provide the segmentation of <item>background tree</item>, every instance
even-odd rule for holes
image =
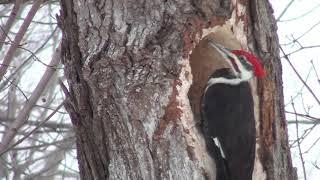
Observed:
[[[60,40],[60,32],[56,22],[52,17],[57,11],[59,7],[57,2],[52,2],[44,3],[41,1],[35,1],[31,3],[23,3],[23,1],[18,0],[11,2],[4,2],[9,4],[0,5],[0,15],[1,19],[0,34],[0,58],[1,62],[0,71],[1,76],[0,91],[0,139],[0,179],[49,179],[69,177],[78,178],[78,169],[73,170],[71,164],[65,161],[75,156],[74,136],[68,115],[65,111],[56,109],[62,105],[63,96],[59,87],[57,86],[58,78],[61,74],[61,65],[58,65],[60,58],[60,51],[54,52]]]

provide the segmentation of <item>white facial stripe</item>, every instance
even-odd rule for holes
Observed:
[[[253,77],[253,75],[252,71],[248,71],[243,65],[237,56],[233,53],[229,51],[225,48],[219,44],[217,44],[209,40],[208,43],[213,47],[221,54],[223,58],[228,59],[230,58],[225,54],[227,54],[233,58],[234,59],[234,63],[236,64],[238,68],[241,73],[238,73],[235,69],[231,61],[229,60],[227,60],[227,61],[230,66],[232,71],[236,77],[240,77],[243,81],[246,81]]]
[[[214,43],[209,40],[209,42],[208,43],[218,51],[222,57],[226,59],[227,63],[230,65],[231,69],[235,76],[239,77],[239,73],[236,71],[231,61],[227,59],[229,59],[229,57],[225,54],[228,54],[232,56],[233,54],[233,53],[226,51],[223,47],[218,44],[216,44]]]
[[[234,58],[235,62],[238,67],[239,71],[241,72],[240,77],[242,79],[245,81],[251,79],[249,78],[253,77],[253,73],[252,72],[247,70],[243,65],[239,59],[235,54],[231,53],[232,58]]]

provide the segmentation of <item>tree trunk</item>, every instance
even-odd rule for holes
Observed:
[[[65,73],[69,86],[69,91],[65,105],[75,129],[80,173],[82,179],[187,179],[215,179],[215,163],[207,153],[203,137],[197,126],[199,119],[197,106],[206,76],[196,73],[207,64],[201,62],[198,55],[191,55],[192,50],[196,54],[198,50],[193,50],[202,38],[215,31],[214,27],[228,23],[238,44],[249,49],[262,58],[268,75],[265,79],[253,82],[258,136],[254,179],[288,180],[294,179],[287,139],[286,123],[284,118],[281,75],[281,66],[278,53],[278,40],[276,34],[276,25],[269,2],[256,0],[252,1],[220,1],[206,0],[198,1],[188,0],[166,1],[107,0],[95,1],[79,1],[61,0],[62,9],[59,23],[63,33],[62,50],[62,59],[65,66]]]

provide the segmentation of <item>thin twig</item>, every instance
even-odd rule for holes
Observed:
[[[300,141],[299,140],[297,142],[298,146],[299,154],[303,170],[304,178],[304,180],[307,180],[306,175],[305,165],[304,165],[305,163],[303,158],[303,154],[302,154]],[[296,125],[296,135],[297,139],[299,139],[299,128],[297,115],[295,115]],[[295,108],[293,100],[292,103],[292,107],[295,113],[296,113],[296,109]]]
[[[32,20],[31,23],[43,25],[54,25],[58,23],[49,22],[46,22],[34,20]],[[17,17],[19,18],[15,18],[18,20],[23,21],[24,19],[25,18]],[[10,16],[5,15],[1,17],[7,18]]]
[[[40,60],[35,53],[28,49],[21,46],[19,46],[19,48],[24,50],[30,53],[32,57],[33,55],[34,59],[40,63],[45,66],[49,66],[49,67],[51,66],[47,64]]]
[[[313,143],[304,153],[304,154],[309,152],[317,143],[320,139],[320,137],[318,137]]]
[[[295,96],[293,96],[292,100],[295,100],[297,97],[298,99],[298,97],[302,92],[303,91],[305,86],[303,84],[302,86],[299,90],[299,92],[298,90]],[[304,81],[307,82],[308,82],[308,80],[311,74],[312,68],[309,69]],[[287,106],[291,104],[291,101],[287,103],[284,105]]]
[[[0,82],[7,71],[8,66],[4,66],[10,64],[14,56],[15,52],[19,45],[19,44],[24,36],[24,35],[28,28],[32,20],[40,6],[42,2],[42,0],[39,0],[35,1],[27,15],[25,19],[14,39],[2,62],[3,66],[0,67]]]
[[[286,12],[293,3],[295,0],[291,0],[287,5],[284,10],[283,10],[279,16],[276,20],[277,21],[279,21],[281,18]]]
[[[2,48],[4,40],[5,42],[6,37],[8,37],[7,34],[8,33],[10,29],[13,24],[13,23],[16,18],[16,16],[20,8],[20,6],[22,2],[22,0],[16,0],[15,3],[15,4],[12,10],[6,23],[3,28],[1,27],[2,32],[0,34],[0,51]],[[9,38],[8,38],[9,40],[11,39]]]
[[[307,114],[304,114],[295,112],[285,111],[287,113],[297,115],[299,116],[308,118],[316,121],[320,121],[320,118],[314,117]]]
[[[0,84],[0,91],[2,91],[2,90],[6,85],[7,83],[8,85],[8,81],[12,79],[16,74],[17,73],[21,71],[22,71],[23,68],[28,65],[29,59],[30,61],[33,57],[32,53],[28,58],[21,63],[17,69],[8,76],[7,79]],[[50,34],[41,46],[36,49],[34,53],[35,55],[39,53],[43,50],[45,46],[50,40],[54,35],[54,34],[58,28],[56,27],[54,31]]]
[[[298,123],[301,124],[303,124],[316,125],[320,124],[320,120],[319,122],[317,121],[302,120],[298,120]],[[291,120],[287,119],[287,124],[294,124],[297,122],[295,120]]]
[[[280,44],[283,45],[289,45],[295,43],[300,39],[310,32],[312,30],[319,25],[320,25],[320,21],[319,21],[316,23],[303,33],[297,38],[292,41],[288,42],[290,43],[284,44]]]
[[[8,83],[16,87],[20,93],[21,93],[24,97],[28,102],[28,97],[27,96],[19,86],[11,81],[12,80],[8,80]],[[7,79],[6,76],[2,76],[6,79]]]
[[[70,136],[72,137],[65,138],[61,140],[54,141],[50,143],[43,143],[38,145],[24,146],[25,147],[10,148],[13,150],[25,150],[37,148],[47,147],[52,145],[61,146],[62,143],[62,145],[64,144],[68,144],[66,143],[70,144],[68,143],[73,142],[75,141],[75,137],[74,136]]]
[[[294,71],[296,75],[297,75],[299,79],[305,86],[309,91],[314,98],[320,106],[320,101],[317,97],[312,90],[302,78],[299,73],[298,73],[296,69],[290,61],[287,54],[284,51],[281,46],[279,46],[281,51],[284,55],[284,59],[286,59],[286,60]]]
[[[50,66],[56,66],[59,64],[60,60],[61,45],[58,46],[60,47],[58,47],[53,55],[52,59],[44,74],[31,95],[28,102],[26,103],[19,113],[16,119],[12,122],[4,135],[3,134],[2,140],[0,144],[0,151],[2,151],[7,148],[12,140],[16,134],[16,133],[22,126],[27,120],[27,118],[30,112],[43,92],[50,79],[52,76],[56,71],[56,69],[51,67]]]
[[[311,127],[305,130],[304,130],[303,134],[299,137],[299,139],[294,140],[293,143],[290,144],[290,148],[291,148],[293,147],[295,143],[297,143],[298,140],[300,143],[301,144],[306,138],[315,128],[316,126],[317,128],[317,124],[313,124]]]
[[[320,79],[317,71],[314,65],[313,60],[309,61],[311,62],[312,66],[317,78],[319,85],[320,83]]]
[[[318,4],[318,5],[314,7],[310,10],[305,12],[302,14],[292,18],[283,20],[279,20],[278,22],[284,22],[293,21],[301,18],[313,12],[318,8],[320,7],[320,4]]]
[[[316,48],[320,48],[320,45],[305,46],[301,46],[299,43],[300,47],[300,48],[293,51],[285,55],[289,56],[302,50],[307,49]],[[297,40],[296,42],[298,42]]]
[[[0,151],[0,156],[7,152],[11,149],[20,144],[21,143],[37,130],[44,124],[49,120],[50,120],[53,115],[63,106],[64,102],[62,102],[50,115],[37,126],[31,131],[24,136],[24,137],[20,139],[15,143],[5,149],[1,152]]]
[[[320,168],[317,164],[317,161],[313,162],[312,161],[313,166],[317,169],[320,170]]]

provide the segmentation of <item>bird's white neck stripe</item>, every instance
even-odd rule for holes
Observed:
[[[207,81],[207,85],[205,91],[206,92],[208,88],[215,84],[221,84],[236,85],[240,84],[243,80],[239,78],[230,79],[222,77],[218,77],[220,78],[210,78],[208,82]]]
[[[237,85],[241,83],[241,82],[245,80],[238,78],[229,79],[224,77],[219,77],[217,78],[210,78],[208,82],[207,81],[207,86],[211,86],[211,85],[220,83],[232,85]]]
[[[214,78],[210,78],[207,83],[205,91],[206,92],[208,88],[215,84],[221,84],[236,85],[240,84],[242,82],[247,81],[252,77],[252,73],[250,73],[245,76],[245,78],[243,75],[242,79],[238,78],[234,78],[230,79],[223,77]]]

